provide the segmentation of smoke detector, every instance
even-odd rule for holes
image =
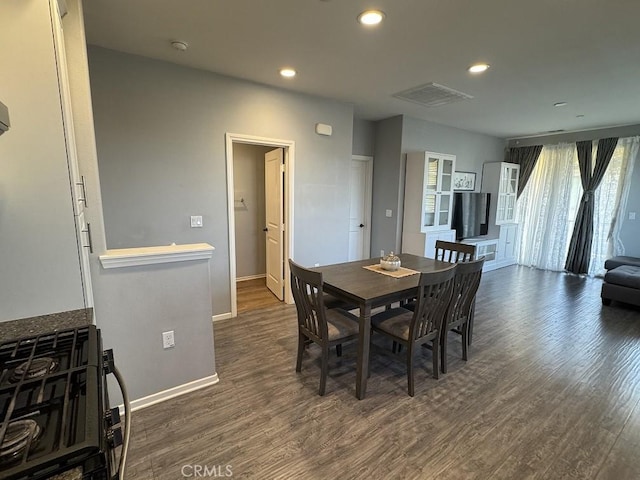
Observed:
[[[186,51],[189,47],[188,43],[187,43],[183,41],[178,41],[176,40],[171,42],[171,46],[175,49],[179,51]]]

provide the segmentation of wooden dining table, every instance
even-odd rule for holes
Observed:
[[[324,291],[339,299],[358,306],[360,310],[359,321],[359,334],[356,377],[356,398],[365,399],[368,376],[371,320],[371,309],[386,305],[406,299],[415,295],[418,284],[419,274],[396,278],[364,268],[364,267],[379,264],[380,258],[371,259],[316,267],[311,269],[323,273]],[[401,266],[409,269],[427,273],[443,270],[450,267],[450,263],[435,260],[410,254],[400,254]]]

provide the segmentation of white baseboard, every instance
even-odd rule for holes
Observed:
[[[262,278],[266,278],[266,273],[264,274],[253,275],[249,276],[239,277],[236,278],[236,282],[240,282],[258,279]]]
[[[142,398],[131,401],[131,408],[132,412],[151,406],[156,404],[194,391],[217,383],[219,382],[219,378],[216,372],[214,375],[209,376],[150,395]],[[119,405],[120,414],[124,414],[124,405]]]
[[[225,313],[212,316],[212,322],[216,322],[218,321],[227,319],[232,318],[232,313],[230,312]]]

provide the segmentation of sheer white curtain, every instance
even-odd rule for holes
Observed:
[[[569,180],[578,168],[575,144],[557,144],[559,145],[544,146],[528,183],[518,201],[517,219],[520,233],[520,246],[518,263],[543,269],[559,271],[563,270],[578,203],[582,192],[578,174],[578,185]]]
[[[575,144],[559,144],[544,147],[530,179],[518,202],[517,220],[519,224],[520,246],[518,263],[548,270],[563,271],[569,244],[582,191]],[[594,233],[589,275],[598,275],[604,273],[604,260],[610,256],[622,254],[624,249],[619,239],[619,232],[626,209],[626,204],[633,168],[638,151],[639,137],[619,139],[617,147],[601,184],[595,192]]]
[[[619,138],[617,146],[601,185],[594,193],[595,204],[594,215],[594,235],[592,247],[592,257],[589,269],[589,275],[600,275],[605,273],[604,266],[605,260],[614,255],[624,255],[624,248],[619,236],[626,212],[626,206],[631,180],[640,142],[640,137]]]

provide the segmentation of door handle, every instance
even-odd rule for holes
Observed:
[[[365,227],[363,226],[365,225],[361,223],[359,226],[361,228]]]
[[[264,227],[263,230],[263,232],[268,232],[268,228],[266,227]]]
[[[81,231],[87,234],[88,243],[90,244],[86,245],[82,245],[84,249],[85,248],[88,248],[90,253],[92,254],[93,252],[92,238],[91,233],[90,225],[88,222],[86,225],[86,229]]]

